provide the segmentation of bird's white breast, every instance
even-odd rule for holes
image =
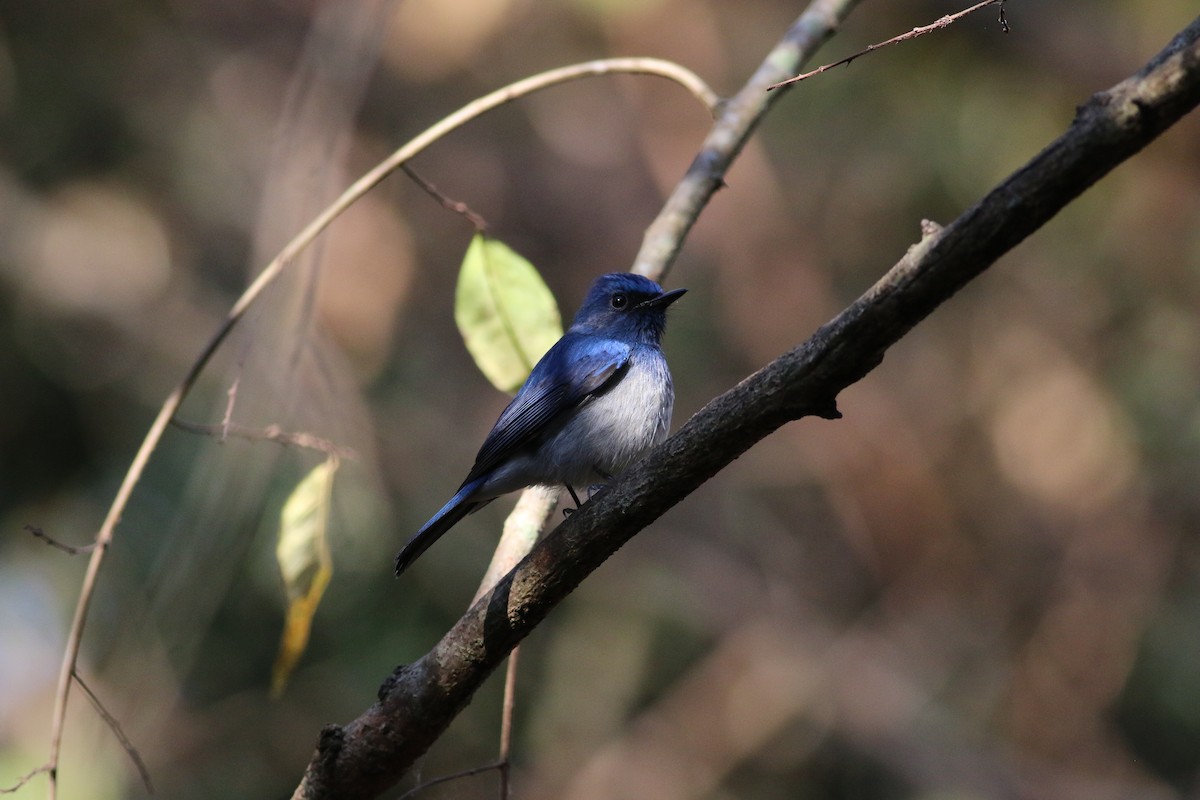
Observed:
[[[674,396],[671,378],[662,352],[649,348],[637,348],[631,356],[631,362],[624,375],[606,392],[589,400],[564,427],[541,448],[543,461],[553,474],[564,476],[571,485],[585,486],[621,472],[653,446],[666,438],[670,425]]]
[[[668,435],[674,400],[672,380],[661,350],[637,346],[631,354],[629,366],[611,388],[585,402],[564,426],[535,448],[514,456],[497,469],[478,493],[478,497],[493,497],[532,484],[587,486],[605,481],[606,476],[616,476]]]

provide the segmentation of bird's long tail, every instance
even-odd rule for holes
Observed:
[[[480,501],[467,499],[478,487],[478,481],[473,481],[464,485],[405,545],[395,558],[395,573],[398,577],[406,569],[439,538],[465,516],[477,510],[488,503],[490,499]]]

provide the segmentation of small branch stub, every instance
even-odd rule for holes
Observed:
[[[68,545],[60,542],[46,534],[44,530],[39,527],[31,525],[27,525],[23,528],[36,538],[41,540],[49,546],[60,550],[70,555],[79,555],[89,553],[97,547],[96,541],[86,545],[76,546]]]

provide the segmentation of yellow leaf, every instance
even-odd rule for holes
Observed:
[[[315,468],[299,482],[283,506],[276,552],[288,601],[288,607],[282,640],[272,672],[271,695],[276,698],[281,695],[298,660],[306,648],[314,614],[332,575],[332,561],[327,538],[327,532],[334,475],[338,466],[337,458],[331,458]]]
[[[456,291],[455,318],[468,350],[486,377],[499,389],[511,393],[520,387],[536,362],[562,336],[562,322],[555,299],[532,264],[499,241],[477,233],[472,241],[463,260]]]

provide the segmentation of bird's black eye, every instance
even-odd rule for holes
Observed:
[[[611,298],[611,306],[615,309],[619,310],[625,308],[628,303],[628,298],[626,294],[622,293],[614,293]]]

